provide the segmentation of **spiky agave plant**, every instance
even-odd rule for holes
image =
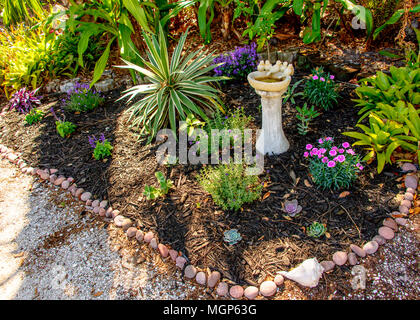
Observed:
[[[188,115],[191,114],[206,121],[208,120],[208,113],[217,108],[222,108],[222,102],[218,96],[219,91],[209,83],[227,79],[226,77],[217,77],[205,75],[220,64],[212,64],[213,58],[210,54],[208,55],[200,49],[185,56],[181,55],[188,32],[183,33],[170,59],[168,53],[166,40],[161,26],[160,25],[158,37],[144,33],[144,39],[148,47],[147,56],[149,61],[139,56],[144,66],[144,68],[124,60],[127,65],[118,67],[131,69],[140,73],[147,77],[151,84],[136,85],[125,91],[123,96],[119,100],[129,96],[128,103],[138,95],[144,95],[141,99],[135,102],[127,111],[131,113],[129,120],[132,121],[132,126],[140,128],[140,135],[148,134],[148,144],[155,137],[159,129],[169,124],[173,132],[176,133],[178,120],[185,121]]]

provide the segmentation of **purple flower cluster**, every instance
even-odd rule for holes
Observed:
[[[21,113],[26,114],[35,106],[33,105],[40,105],[41,103],[40,101],[41,97],[36,97],[35,94],[37,90],[32,91],[28,91],[26,87],[25,87],[14,93],[12,97],[9,102],[10,110],[14,109]]]
[[[214,59],[214,64],[224,63],[214,69],[216,76],[225,76],[237,79],[246,79],[248,74],[256,69],[257,65],[258,58],[256,50],[256,44],[252,43],[251,45],[247,45],[243,47],[236,47],[235,50],[225,54],[220,55]]]
[[[92,148],[96,148],[96,144],[98,140],[101,143],[104,143],[105,141],[105,137],[103,133],[101,133],[100,137],[98,138],[100,139],[98,139],[93,135],[88,137],[89,141],[89,145],[90,144]]]

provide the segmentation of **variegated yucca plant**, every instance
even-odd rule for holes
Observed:
[[[148,135],[148,144],[155,137],[159,129],[169,125],[173,132],[177,132],[177,121],[185,121],[190,114],[207,122],[211,112],[217,108],[222,109],[222,102],[218,95],[219,91],[210,84],[214,82],[227,79],[226,77],[219,77],[209,76],[208,72],[220,65],[212,64],[213,58],[211,54],[208,55],[200,49],[189,54],[181,55],[188,32],[183,33],[170,59],[168,52],[166,39],[162,27],[159,27],[159,34],[150,36],[144,33],[144,39],[148,49],[147,54],[148,60],[139,56],[145,67],[139,66],[124,60],[127,65],[118,67],[131,69],[144,75],[151,84],[136,85],[125,91],[123,96],[118,100],[129,97],[128,103],[136,97],[141,95],[141,99],[132,104],[127,111],[131,112],[130,119],[132,126],[139,128],[141,136]]]

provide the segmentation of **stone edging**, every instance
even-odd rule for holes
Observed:
[[[73,177],[56,176],[57,169],[42,169],[31,167],[21,159],[22,154],[14,152],[5,146],[0,144],[0,157],[18,166],[23,173],[38,176],[42,181],[49,182],[56,186],[60,186],[64,190],[69,192],[77,199],[85,203],[87,208],[102,217],[111,218],[115,225],[122,228],[128,238],[134,238],[139,242],[147,243],[160,254],[162,258],[175,264],[177,268],[183,271],[186,279],[195,280],[197,284],[216,290],[217,295],[225,298],[229,295],[233,298],[238,299],[244,296],[249,299],[255,299],[259,294],[266,297],[275,296],[277,289],[284,283],[284,278],[281,274],[277,274],[273,281],[263,281],[258,288],[254,286],[245,287],[238,285],[234,285],[229,288],[228,283],[222,280],[220,272],[214,270],[209,275],[190,264],[182,253],[172,249],[158,241],[155,235],[152,231],[145,233],[133,226],[133,222],[129,219],[120,214],[120,210],[113,210],[108,204],[108,200],[91,200],[92,194],[82,188],[78,188]],[[323,261],[319,264],[323,267],[323,272],[331,271],[336,265],[341,266],[347,262],[351,265],[358,265],[358,257],[363,258],[374,253],[388,240],[392,240],[400,226],[407,226],[408,220],[404,218],[389,218],[383,220],[383,226],[378,229],[378,234],[361,248],[355,244],[350,244],[350,253],[343,251],[338,251],[334,253],[331,261]],[[407,215],[412,205],[418,184],[417,168],[413,164],[407,163],[402,166],[403,171],[408,172],[405,178],[406,192],[398,210],[391,215]]]

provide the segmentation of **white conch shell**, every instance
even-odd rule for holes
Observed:
[[[283,271],[279,273],[287,278],[297,282],[302,285],[308,287],[312,288],[317,286],[320,279],[324,270],[324,269],[318,262],[316,258],[311,258],[313,259],[308,259],[301,263],[300,265],[288,272]]]

